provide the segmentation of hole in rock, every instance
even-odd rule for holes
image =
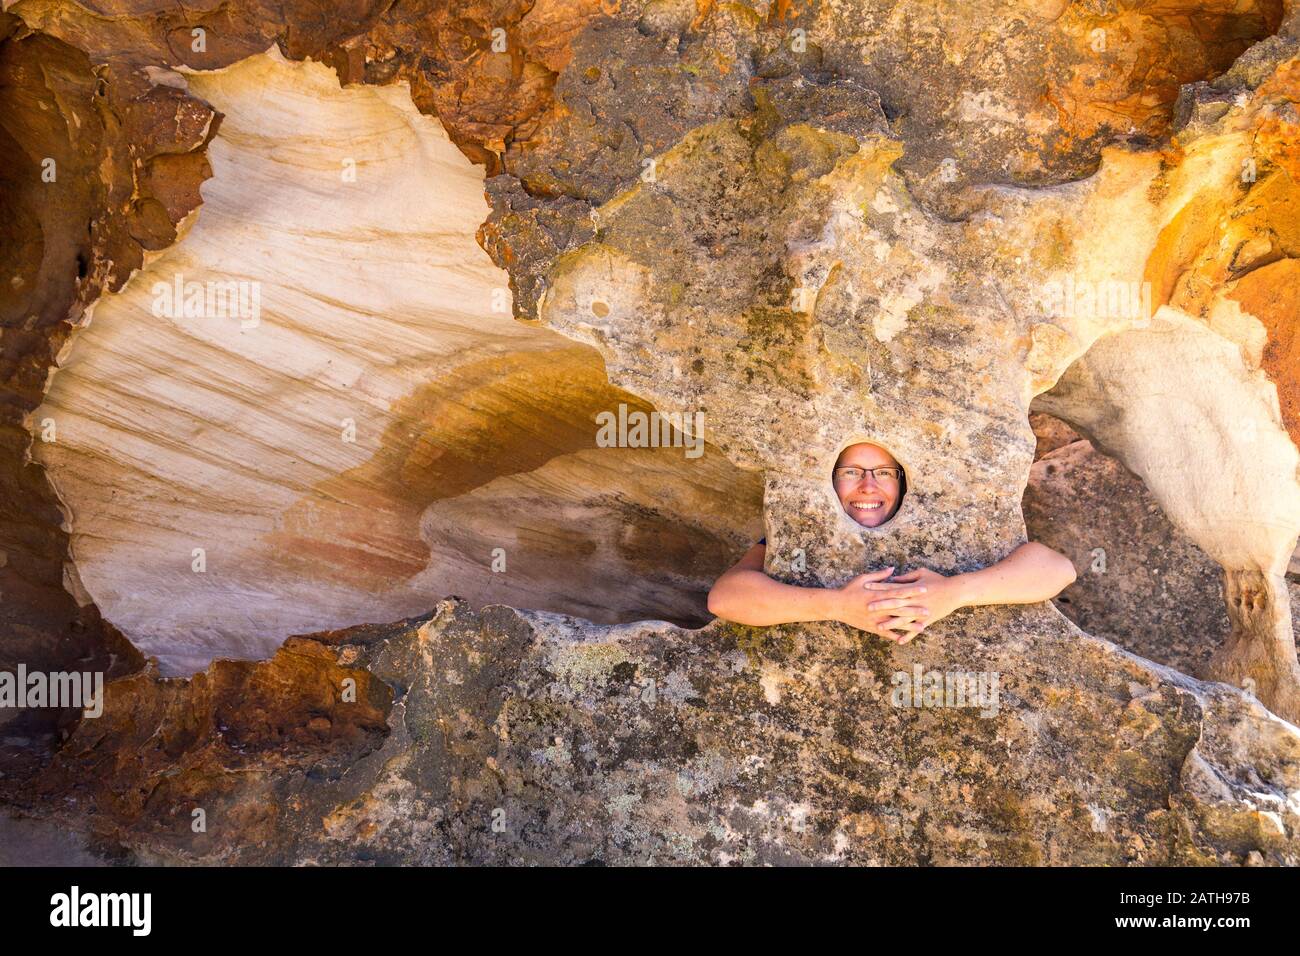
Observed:
[[[314,62],[288,63],[272,52],[188,80],[192,91],[226,115],[208,153],[214,175],[201,187],[204,203],[187,234],[97,307],[32,420],[57,420],[59,441],[33,446],[67,510],[76,575],[105,616],[170,675],[190,673],[217,657],[267,658],[286,636],[422,614],[446,596],[579,615],[605,624],[659,618],[694,627],[707,621],[706,594],[713,581],[756,536],[761,517],[762,477],[733,467],[714,447],[691,459],[681,447],[598,447],[596,415],[624,406],[649,413],[646,403],[610,385],[595,350],[492,311],[494,293],[508,283],[474,239],[486,212],[482,169],[471,164],[401,86],[341,88],[333,70]]]
[[[1041,411],[1029,416],[1038,444],[1022,504],[1029,537],[1067,555],[1075,565],[1078,579],[1054,600],[1059,609],[1083,630],[1189,674],[1200,674],[1229,631],[1220,566],[1172,523],[1142,479],[1060,419]],[[1289,581],[1292,609],[1300,605],[1300,584]]]

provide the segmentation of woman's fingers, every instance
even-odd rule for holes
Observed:
[[[924,630],[930,616],[930,610],[924,606],[909,605],[905,599],[893,597],[882,601],[874,602],[868,606],[873,611],[889,611],[882,618],[875,632],[885,639],[900,645],[908,644]]]
[[[871,602],[868,606],[869,611],[883,611],[910,606],[910,599],[925,593],[924,588],[913,593],[909,593]],[[922,605],[919,609],[926,610]]]
[[[898,622],[884,624],[877,633],[889,640],[899,644],[906,643],[920,631],[914,625]]]
[[[928,611],[923,608],[900,608],[884,618],[885,626],[890,627],[900,626],[911,627],[920,627],[928,618]]]
[[[925,630],[925,622],[922,622],[906,630],[905,634],[900,638],[899,643],[904,644],[908,643]]]
[[[868,606],[868,610],[879,611],[910,605],[924,606],[924,602],[918,602],[917,599],[921,597],[927,592],[923,589],[914,589],[891,594],[887,597],[882,597],[871,600]]]
[[[853,580],[860,583],[865,588],[870,587],[872,583],[882,581],[889,576],[893,569],[891,566],[857,576]]]
[[[902,583],[879,581],[863,583],[864,589],[868,590],[888,592],[898,596],[908,596],[925,592],[925,586],[912,583]]]
[[[913,633],[916,629],[914,625],[904,624],[900,623],[882,628],[884,632],[890,634],[892,639],[899,643],[903,643],[901,639],[909,633]]]
[[[914,636],[923,630],[926,624],[926,618],[922,616],[915,616],[900,612],[901,616],[892,617],[885,626],[899,631],[906,635]]]

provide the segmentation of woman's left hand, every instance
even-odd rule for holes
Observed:
[[[924,617],[904,628],[898,643],[905,644],[909,642],[929,624],[942,619],[964,605],[963,589],[959,581],[960,575],[947,576],[927,568],[922,567],[912,571],[893,576],[886,582],[879,582],[886,587],[869,584],[863,585],[868,589],[886,590],[889,584],[923,584],[926,589],[925,594],[904,599],[886,598],[868,604],[868,610],[885,610],[903,606],[923,607],[928,612]]]

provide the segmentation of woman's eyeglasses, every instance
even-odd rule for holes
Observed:
[[[899,467],[880,467],[872,469],[865,469],[854,466],[844,466],[833,469],[833,481],[859,483],[867,473],[872,473],[877,483],[898,482],[903,474],[903,469]]]

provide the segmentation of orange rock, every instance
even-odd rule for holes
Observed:
[[[1237,282],[1229,296],[1264,324],[1269,334],[1263,357],[1264,369],[1277,387],[1283,421],[1293,440],[1300,446],[1300,316],[1300,259],[1288,258],[1261,267],[1249,273]]]

